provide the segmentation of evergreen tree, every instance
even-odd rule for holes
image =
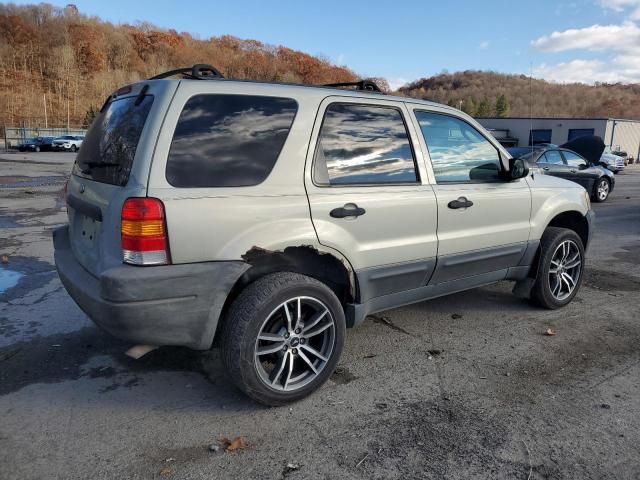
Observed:
[[[97,112],[92,105],[87,112],[86,112],[82,123],[82,127],[84,128],[88,128],[91,124],[96,116]]]
[[[502,93],[498,98],[496,102],[495,111],[497,117],[506,117],[509,115],[510,107],[507,97]]]
[[[475,117],[487,117],[491,116],[492,112],[491,104],[488,98],[485,96],[478,105],[477,108]]]
[[[475,116],[477,111],[477,107],[476,102],[474,97],[469,97],[464,99],[462,106],[462,111],[466,113],[471,116]]]

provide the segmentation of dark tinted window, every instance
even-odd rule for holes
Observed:
[[[499,180],[501,168],[499,154],[496,148],[481,134],[474,128],[463,120],[447,115],[426,112],[416,111],[416,117],[419,123],[427,145],[437,183],[459,182],[482,182]]]
[[[559,151],[555,150],[551,150],[544,153],[544,155],[537,161],[542,162],[554,164],[564,164],[563,158],[562,157]]]
[[[98,113],[86,135],[81,148],[77,156],[74,168],[74,174],[100,182],[124,186],[127,183],[140,136],[153,102],[153,96],[147,95],[136,105],[137,97],[129,97],[112,101],[102,112]]]
[[[332,104],[326,110],[314,159],[314,179],[317,183],[326,185],[357,184],[382,184],[416,182],[418,179],[412,150],[402,116],[399,110],[392,108],[351,104]]]
[[[272,97],[240,95],[197,95],[188,100],[180,116],[174,135],[167,162],[166,175],[168,182],[177,187],[224,187],[256,185],[264,181],[271,171],[285,142],[297,110],[297,104],[293,99]]]
[[[529,145],[547,144],[551,143],[552,134],[552,130],[548,129],[535,129],[530,131],[529,140]]]
[[[583,137],[586,136],[593,136],[594,134],[594,129],[592,128],[589,128],[585,129],[569,129],[568,134],[568,141],[571,141],[577,138]]]

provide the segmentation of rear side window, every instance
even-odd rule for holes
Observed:
[[[266,179],[274,166],[287,138],[297,110],[297,104],[294,99],[287,98],[241,95],[207,95],[194,96],[188,100],[179,118],[169,152],[166,169],[167,182],[176,187],[232,187],[257,185]]]
[[[73,174],[99,182],[122,186],[127,183],[140,137],[153,102],[153,95],[147,95],[141,98],[137,97],[128,97],[111,101],[95,118],[83,141],[82,146],[77,156]]]
[[[537,161],[542,162],[544,162],[552,164],[564,164],[564,162],[562,156],[559,151],[555,150],[552,150],[545,152],[543,156]]]
[[[330,105],[326,110],[314,159],[314,181],[321,185],[412,183],[419,181],[411,145],[401,112],[397,109],[387,107],[336,103]]]

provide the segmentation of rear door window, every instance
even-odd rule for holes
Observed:
[[[545,152],[543,156],[538,161],[551,164],[564,164],[563,158],[559,151],[555,150],[552,150]]]
[[[369,105],[333,103],[326,110],[314,159],[314,181],[321,185],[387,184],[412,183],[418,182],[418,175],[412,149],[401,112],[397,108]]]
[[[297,101],[289,98],[243,95],[202,94],[192,97],[188,100],[178,120],[169,152],[166,169],[166,179],[172,186],[185,188],[204,187],[236,187],[257,185],[265,180],[273,168],[285,143],[297,110]]]
[[[140,137],[153,102],[153,95],[147,95],[143,97],[127,97],[111,101],[95,118],[83,141],[82,147],[77,156],[73,174],[99,182],[122,186],[127,183]]]

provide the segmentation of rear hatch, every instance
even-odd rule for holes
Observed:
[[[144,82],[120,89],[107,100],[90,127],[77,156],[67,188],[67,201],[71,247],[75,257],[84,268],[97,277],[105,269],[122,263],[122,253],[120,243],[120,216],[122,205],[127,197],[146,196],[147,182],[155,143],[165,113],[178,82],[161,80]]]

